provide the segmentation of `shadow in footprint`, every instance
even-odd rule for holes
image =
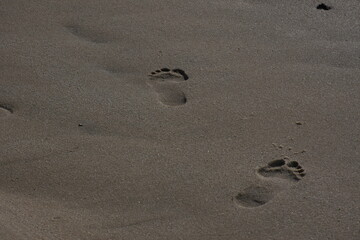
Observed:
[[[160,70],[156,70],[152,72],[149,75],[150,79],[163,80],[163,81],[167,80],[180,81],[185,81],[189,79],[188,75],[186,74],[184,70],[178,68],[171,70],[168,68],[161,68]]]
[[[13,112],[12,106],[11,108],[9,105],[4,104],[0,104],[0,117],[6,117],[12,114]]]
[[[323,3],[322,3],[318,5],[317,5],[316,9],[321,10],[329,10],[333,8]]]

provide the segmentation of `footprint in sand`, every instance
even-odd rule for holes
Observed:
[[[258,168],[256,172],[258,176],[264,180],[271,180],[282,179],[287,182],[281,182],[281,186],[280,191],[286,187],[286,183],[290,184],[302,180],[305,175],[305,171],[300,164],[296,161],[290,161],[287,159],[277,159],[270,162],[265,166]],[[258,207],[263,205],[269,202],[276,194],[279,189],[275,184],[273,185],[255,186],[251,186],[246,188],[233,198],[235,204],[240,207],[249,208]]]
[[[9,106],[4,104],[0,104],[0,118],[6,117],[12,114],[13,113],[13,109]]]
[[[263,177],[277,177],[287,179],[293,181],[298,181],[302,179],[305,175],[305,171],[304,170],[299,164],[297,161],[292,161],[286,162],[286,159],[277,159],[279,160],[274,160],[268,163],[268,165],[260,168],[257,171],[258,174]]]
[[[169,68],[162,68],[162,69],[154,71],[149,74],[149,81],[147,82],[155,91],[158,95],[158,98],[161,103],[168,106],[176,106],[183,105],[188,101],[185,94],[176,84],[185,81],[189,79],[188,75],[183,70],[179,69],[174,69],[170,70]]]

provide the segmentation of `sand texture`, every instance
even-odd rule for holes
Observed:
[[[7,240],[229,240],[359,240],[360,235],[360,0],[328,0],[324,2],[312,0],[106,0],[1,0],[0,8],[0,240]]]

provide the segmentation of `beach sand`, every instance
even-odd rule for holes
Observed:
[[[77,0],[48,1],[3,0],[0,5],[0,132],[0,240],[52,239],[121,240],[166,239],[203,240],[222,239],[247,240],[360,239],[360,78],[360,5],[358,0],[326,0],[325,5],[332,9],[317,9],[320,1],[248,0],[185,1],[162,0]]]

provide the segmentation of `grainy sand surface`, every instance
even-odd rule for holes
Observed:
[[[326,0],[325,5],[332,9],[316,9],[321,1],[257,0],[173,0],[1,0],[0,8],[0,240],[52,239],[117,240],[212,240],[218,239],[251,240],[360,239],[360,4],[358,0]]]

